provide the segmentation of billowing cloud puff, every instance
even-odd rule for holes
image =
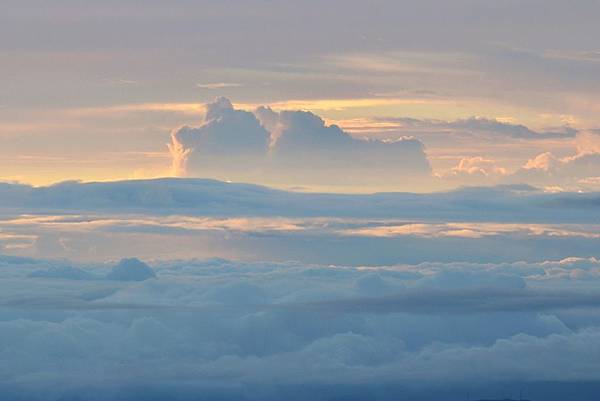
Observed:
[[[538,155],[530,160],[521,168],[512,175],[511,180],[526,182],[541,186],[556,186],[568,189],[580,188],[584,187],[591,188],[597,187],[597,181],[600,174],[600,153],[592,152],[585,152],[579,153],[573,156],[562,157],[558,157],[549,152]]]
[[[489,184],[498,182],[498,180],[507,174],[506,168],[500,166],[495,160],[478,156],[462,158],[456,166],[452,168],[449,172],[438,175],[442,178],[447,179],[459,179],[468,183],[485,181]]]
[[[409,138],[386,141],[357,139],[349,135],[335,125],[327,126],[322,119],[310,112],[296,111],[283,111],[278,113],[266,108],[262,108],[257,111],[259,119],[272,127],[272,132],[276,133],[271,148],[270,157],[278,173],[291,173],[303,182],[311,182],[313,175],[331,182],[339,181],[351,183],[361,182],[367,185],[369,181],[391,182],[397,184],[403,180],[412,181],[415,176],[426,176],[430,171],[429,164],[425,156],[422,143],[415,139]]]
[[[456,166],[445,172],[436,174],[439,178],[448,179],[456,179],[465,184],[483,184],[524,183],[558,191],[597,190],[600,186],[600,136],[597,131],[579,131],[570,144],[569,151],[574,144],[578,153],[566,156],[558,156],[552,152],[542,152],[527,160],[518,167],[510,170],[492,158],[488,158],[479,156],[462,158]],[[556,133],[535,134],[537,136],[551,138],[556,134],[556,139],[561,137]]]
[[[219,98],[213,102],[206,105],[206,112],[203,124],[197,128],[186,126],[180,128],[172,133],[172,143],[169,145],[173,159],[173,168],[176,173],[192,172],[196,175],[219,178],[235,178],[239,180],[245,180],[252,177],[262,166],[270,141],[270,135],[260,124],[252,113],[240,110],[235,110],[229,100],[224,98]]]
[[[227,99],[221,98],[207,105],[207,111],[203,125],[198,128],[183,127],[173,132],[170,147],[173,158],[174,171],[190,176],[201,176],[240,181],[249,181],[290,185],[347,184],[380,185],[385,183],[396,187],[421,181],[430,174],[430,168],[422,143],[415,139],[405,138],[392,141],[364,140],[353,138],[335,125],[327,126],[321,118],[309,112],[297,111],[276,112],[263,106],[253,113],[234,109]]]
[[[530,159],[510,177],[511,182],[517,181],[531,183],[532,185],[552,187],[569,190],[579,189],[590,190],[598,190],[600,186],[600,134],[596,129],[578,132],[574,144],[577,149],[577,154],[561,157],[551,152],[544,152]]]
[[[436,391],[453,392],[457,387],[479,399],[498,385],[517,393],[524,386],[533,399],[562,400],[546,388],[600,380],[598,294],[599,268],[597,259],[572,258],[533,263],[492,264],[430,263],[362,268],[265,262],[247,263],[218,259],[153,262],[156,279],[137,282],[123,282],[71,277],[47,277],[30,273],[59,262],[0,257],[0,362],[0,399],[42,400],[159,399],[338,400],[348,393],[359,399],[396,400],[412,390],[416,393],[408,399],[431,401],[442,399]],[[89,264],[73,268],[99,278],[108,266]],[[589,273],[588,278],[564,275],[578,270]],[[581,400],[590,398],[575,396],[568,399]]]

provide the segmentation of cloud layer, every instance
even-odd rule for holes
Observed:
[[[598,193],[548,193],[523,185],[465,189],[433,194],[388,193],[357,195],[286,192],[259,186],[198,179],[163,179],[99,183],[68,182],[46,188],[4,183],[0,188],[0,370],[0,399],[57,400],[202,400],[357,399],[438,401],[441,396],[491,398],[525,389],[528,399],[588,401],[600,382],[600,323],[598,199]]]
[[[96,183],[64,183],[48,187],[34,187],[7,184],[0,188],[0,198],[4,200],[0,217],[0,246],[3,252],[21,256],[66,258],[89,261],[129,257],[134,254],[144,258],[170,258],[221,257],[249,260],[293,260],[323,264],[375,265],[432,261],[509,262],[524,260],[560,259],[574,255],[585,257],[596,256],[600,240],[598,233],[598,193],[552,193],[518,185],[487,188],[468,188],[451,192],[427,194],[387,193],[359,195],[287,192],[259,186],[198,179],[159,179],[155,180]]]
[[[111,265],[95,264],[80,266],[63,262],[1,257],[2,298],[0,302],[0,358],[0,400],[18,396],[33,400],[97,400],[99,395],[126,400],[159,398],[172,392],[175,399],[293,399],[336,399],[349,392],[360,398],[395,399],[403,395],[419,400],[439,400],[436,389],[459,392],[470,391],[474,397],[491,395],[492,388],[504,386],[514,393],[525,387],[531,396],[548,400],[561,399],[539,383],[579,383],[600,381],[597,350],[600,346],[597,284],[600,279],[600,264],[596,259],[573,258],[535,263],[489,264],[441,263],[362,268],[281,263],[241,263],[221,259],[157,262],[151,267],[156,279],[139,282],[100,281],[91,278],[109,273]],[[62,268],[83,271],[90,277],[35,275],[31,273]]]

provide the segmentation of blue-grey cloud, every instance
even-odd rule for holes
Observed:
[[[107,212],[154,214],[187,214],[201,216],[262,216],[375,218],[420,219],[446,221],[475,221],[561,223],[588,222],[598,214],[596,206],[600,200],[599,193],[548,193],[526,185],[508,185],[492,187],[470,187],[444,192],[418,194],[397,192],[368,194],[305,193],[279,190],[257,185],[233,183],[202,179],[165,179],[104,182],[65,182],[45,187],[5,184],[0,186],[0,207],[18,214],[36,211],[58,211],[74,213]]]
[[[263,262],[245,263],[218,259],[152,262],[157,279],[138,282],[60,279],[27,274],[58,262],[32,259],[2,258],[0,262],[0,312],[1,398],[21,396],[33,400],[96,400],[94,394],[118,394],[122,400],[147,399],[176,391],[176,398],[214,397],[225,400],[241,397],[272,400],[288,395],[294,399],[298,385],[303,388],[302,396],[334,399],[353,389],[366,398],[394,399],[405,392],[417,394],[416,399],[437,400],[433,387],[444,389],[469,388],[484,397],[482,387],[537,388],[543,382],[569,384],[600,381],[596,351],[600,343],[597,283],[600,265],[596,259],[571,258],[566,260],[507,264],[442,263],[364,268]],[[566,290],[560,270],[571,273],[582,269],[593,273],[588,281],[573,280]],[[71,264],[72,267],[101,277],[110,266]],[[390,388],[389,393],[377,392],[376,387]]]
[[[148,265],[136,258],[124,258],[116,265],[106,277],[107,280],[124,281],[143,281],[155,277],[155,273]]]
[[[392,124],[392,125],[385,127],[385,131],[390,131],[394,133],[402,133],[415,135],[432,134],[444,134],[450,137],[455,136],[469,137],[475,139],[497,140],[502,139],[527,140],[574,139],[579,131],[569,126],[565,126],[549,130],[535,131],[524,125],[506,122],[483,117],[474,117],[449,121],[408,118],[379,117],[374,119],[374,123],[382,122]],[[377,127],[376,123],[371,126],[367,125],[363,129],[374,131]]]
[[[427,178],[430,173],[430,167],[421,141],[405,137],[394,141],[362,140],[354,138],[335,125],[329,126],[317,116],[309,112],[295,111],[275,112],[268,108],[262,107],[256,110],[255,115],[249,112],[234,109],[228,99],[220,98],[208,104],[204,124],[197,128],[183,127],[173,132],[170,147],[175,171],[185,175],[254,182],[267,182],[290,185],[317,185],[321,184],[380,186],[386,183],[398,188],[400,184],[404,187]]]

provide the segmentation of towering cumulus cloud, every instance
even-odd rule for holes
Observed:
[[[240,110],[235,110],[229,100],[224,98],[220,98],[207,105],[203,126],[196,128],[184,126],[172,133],[172,143],[170,147],[173,158],[173,166],[176,173],[183,174],[198,175],[224,179],[233,178],[239,180],[251,179],[261,172],[270,141],[270,135],[260,124],[252,113]]]
[[[170,147],[173,158],[174,170],[181,175],[210,177],[224,179],[290,185],[315,185],[336,183],[343,185],[392,185],[398,188],[417,184],[430,175],[430,167],[421,142],[411,138],[404,138],[392,141],[368,140],[354,138],[335,125],[326,125],[322,119],[312,113],[303,111],[274,111],[266,107],[259,107],[254,113],[234,109],[229,100],[220,97],[215,102],[208,104],[204,122],[199,128],[193,128],[185,126],[173,132]]]

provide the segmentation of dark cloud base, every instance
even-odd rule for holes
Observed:
[[[39,390],[21,385],[0,385],[0,401],[28,400],[65,401],[160,401],[168,400],[177,401],[273,401],[277,400],[304,401],[308,400],[323,401],[389,401],[504,400],[511,399],[532,401],[595,401],[600,390],[600,382],[534,382],[466,383],[459,386],[433,383],[426,389],[416,389],[412,386],[403,386],[391,383],[381,384],[347,385],[342,384],[330,385],[319,385],[307,384],[290,386],[273,384],[260,386],[252,385],[234,384],[219,386],[205,386],[186,383],[158,384],[147,382],[135,384],[125,382],[113,387],[95,383],[81,384],[79,388],[68,390]]]

